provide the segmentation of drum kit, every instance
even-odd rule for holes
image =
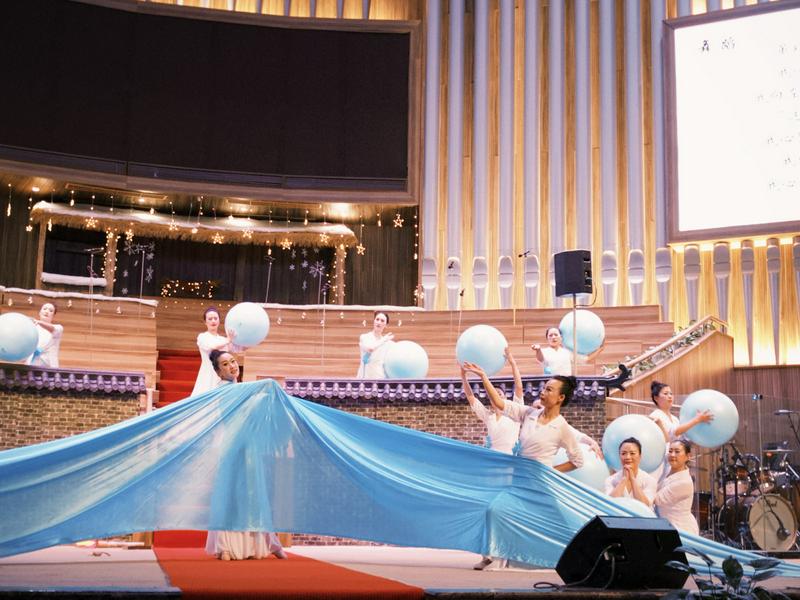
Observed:
[[[784,552],[794,550],[798,547],[798,525],[800,521],[800,473],[789,461],[789,455],[794,451],[788,448],[788,442],[764,444],[762,459],[752,454],[740,454],[735,445],[729,444],[722,448],[719,467],[713,473],[710,494],[699,494],[698,520],[701,528],[714,539],[739,548],[772,552]]]

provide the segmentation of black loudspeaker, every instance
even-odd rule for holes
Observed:
[[[666,562],[673,560],[688,564],[684,552],[674,550],[681,544],[678,532],[664,519],[632,517],[597,516],[579,531],[564,551],[556,567],[556,571],[565,584],[583,587],[614,589],[682,589],[689,573],[665,567]]]
[[[556,287],[556,296],[562,296],[575,294],[592,293],[592,280],[591,253],[587,250],[572,250],[554,254],[555,283]]]

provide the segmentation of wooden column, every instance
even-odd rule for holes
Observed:
[[[42,289],[42,283],[41,279],[43,271],[43,266],[45,254],[45,243],[46,239],[47,225],[43,222],[38,225],[39,230],[37,250],[36,273],[34,285],[36,289]]]

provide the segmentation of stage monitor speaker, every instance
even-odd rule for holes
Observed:
[[[556,287],[556,296],[562,296],[576,294],[592,294],[592,280],[591,253],[587,250],[572,250],[554,254],[555,283]]]
[[[677,530],[664,519],[632,517],[597,516],[580,530],[568,545],[558,562],[555,570],[566,584],[581,587],[613,589],[681,589],[689,575],[685,572],[666,567],[665,563],[671,560],[687,563],[685,553],[675,550],[681,543]]]

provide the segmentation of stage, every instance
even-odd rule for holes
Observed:
[[[481,557],[469,552],[380,546],[304,546],[288,548],[289,560],[284,562],[271,557],[263,561],[241,561],[223,562],[201,557],[196,549],[172,549],[168,552],[137,549],[59,546],[26,554],[0,559],[0,598],[62,597],[83,598],[223,598],[251,597],[272,598],[442,598],[457,600],[520,598],[661,598],[665,592],[640,590],[626,591],[534,589],[534,584],[545,581],[559,587],[562,582],[553,569],[491,568],[477,572],[471,568]],[[213,575],[195,570],[195,579],[211,578],[215,584],[201,589],[188,589],[186,585],[176,586],[166,571],[174,572],[168,562],[181,563],[184,570],[197,569],[196,560],[203,572],[211,570],[231,578],[229,583]],[[782,592],[792,598],[800,598],[800,579],[776,578],[765,582],[764,587]],[[258,570],[255,584],[243,583],[243,569]]]

